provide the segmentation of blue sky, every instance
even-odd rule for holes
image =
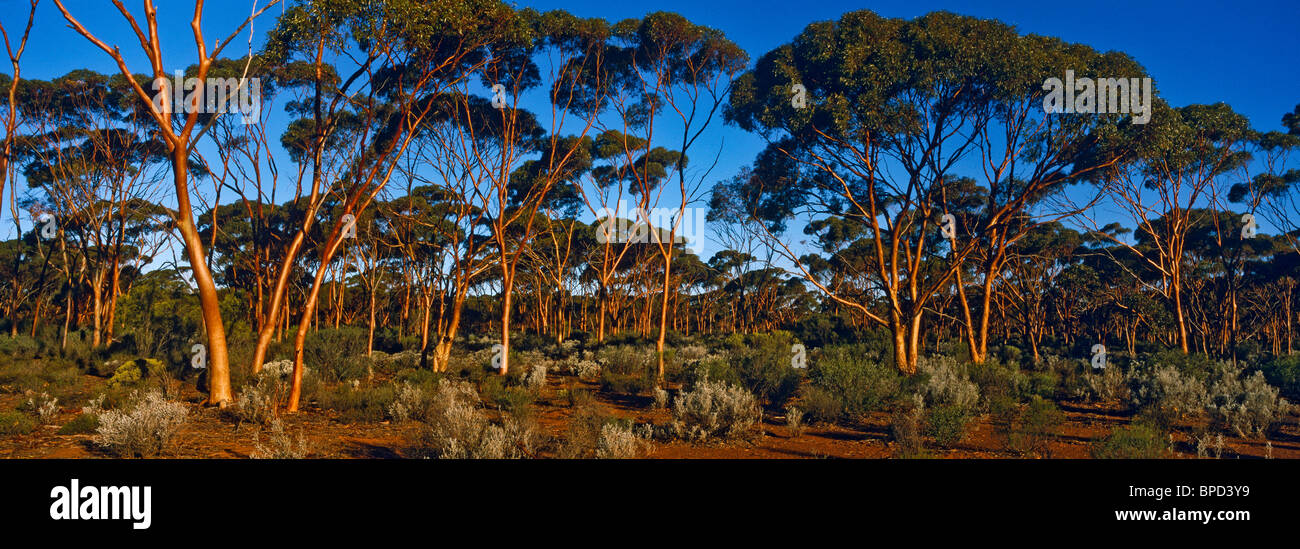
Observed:
[[[1002,2],[927,1],[922,0],[862,2],[799,0],[668,0],[652,3],[616,2],[588,0],[546,1],[524,0],[516,4],[543,10],[561,8],[584,17],[602,17],[612,22],[658,10],[675,11],[697,23],[720,29],[755,58],[796,36],[809,22],[838,18],[844,12],[868,8],[885,16],[909,18],[939,10],[997,19],[1016,26],[1022,32],[1050,35],[1103,50],[1120,50],[1131,55],[1146,67],[1164,98],[1174,106],[1224,101],[1249,118],[1257,130],[1280,129],[1280,117],[1300,103],[1300,76],[1295,59],[1300,49],[1300,35],[1295,26],[1300,6],[1293,1],[1220,2],[1200,0],[1166,2],[1097,0],[1083,3],[1015,0]],[[23,63],[24,77],[46,79],[83,67],[103,72],[117,72],[109,57],[68,28],[51,0],[44,0]],[[143,73],[146,66],[137,41],[113,6],[102,0],[67,0],[66,6],[107,43],[120,45],[134,71]],[[181,68],[193,62],[194,42],[188,26],[194,4],[188,0],[159,0],[160,31],[169,68]],[[707,183],[726,178],[751,161],[763,144],[758,137],[719,124],[701,156],[722,155]],[[207,43],[226,36],[249,12],[251,1],[210,1],[204,15]],[[26,0],[0,0],[0,19],[15,41],[26,16]],[[254,33],[259,37],[272,23],[278,7],[255,23]],[[248,50],[243,36],[226,54],[238,57]],[[127,0],[128,7],[139,13],[140,2]]]

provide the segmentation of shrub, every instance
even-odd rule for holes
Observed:
[[[229,409],[229,413],[240,422],[245,422],[261,425],[270,424],[275,417],[277,406],[282,395],[286,394],[289,389],[288,385],[277,372],[264,370],[252,384],[246,385],[241,389],[234,405]]]
[[[548,367],[543,364],[534,364],[524,377],[523,382],[525,387],[534,392],[539,392],[545,387]]]
[[[1262,372],[1257,371],[1248,377],[1228,362],[1222,362],[1216,367],[1215,377],[1207,398],[1209,410],[1216,423],[1242,437],[1260,437],[1274,421],[1278,421],[1291,407],[1284,399],[1279,399],[1279,390],[1269,385]]]
[[[643,440],[634,433],[631,427],[622,422],[606,422],[601,428],[597,444],[596,457],[602,459],[624,459],[637,457],[641,452],[645,444]]]
[[[602,392],[629,395],[638,395],[654,386],[653,374],[648,375],[644,373],[626,374],[607,369],[602,371],[600,381]]]
[[[928,380],[924,387],[927,403],[934,405],[949,405],[969,410],[974,408],[979,399],[979,390],[977,385],[971,381],[961,364],[956,359],[945,356],[934,356],[918,359],[918,371],[926,375]]]
[[[127,385],[134,385],[147,378],[161,375],[166,368],[161,361],[151,358],[139,358],[127,361],[114,368],[114,372],[108,382],[109,387],[115,387]]]
[[[250,456],[255,459],[303,459],[309,454],[310,448],[308,441],[301,430],[296,438],[291,437],[286,433],[281,419],[275,418],[270,421],[270,437],[269,444],[265,446],[261,445],[260,432],[254,432],[254,441],[255,449]]]
[[[90,413],[80,413],[58,430],[58,434],[63,435],[85,434],[94,433],[98,428],[99,424],[99,420],[96,414]]]
[[[803,420],[804,412],[798,408],[793,406],[787,406],[785,411],[786,413],[786,424],[792,438],[796,438],[802,435],[803,431]]]
[[[28,412],[36,416],[40,424],[51,424],[59,411],[57,404],[59,399],[55,398],[44,392],[42,392],[25,401],[19,408],[19,410]]]
[[[591,360],[578,360],[572,368],[573,373],[581,379],[585,381],[594,381],[600,378],[601,371],[601,367],[599,363]]]
[[[1055,438],[1058,428],[1064,422],[1065,416],[1054,402],[1040,397],[1034,397],[1030,401],[1022,416],[1015,421],[1009,435],[1009,447],[1018,453],[1030,453],[1050,455],[1050,441]]]
[[[795,340],[791,333],[778,330],[768,334],[751,334],[738,338],[731,338],[727,344],[731,364],[740,384],[760,400],[778,409],[784,406],[796,393],[802,380],[802,371],[793,367],[791,350]],[[710,379],[730,381],[720,377],[711,377]]]
[[[1203,413],[1207,402],[1207,396],[1204,383],[1196,377],[1184,373],[1175,367],[1164,365],[1152,368],[1136,365],[1130,376],[1131,400],[1138,406],[1154,406],[1178,416]]]
[[[1164,434],[1156,427],[1143,423],[1134,423],[1117,429],[1101,440],[1093,444],[1091,451],[1092,457],[1100,459],[1152,459],[1161,457],[1165,449]]]
[[[939,405],[929,409],[926,415],[926,433],[933,438],[940,446],[951,447],[958,443],[964,438],[967,427],[971,419],[970,413],[967,409],[953,405]]]
[[[1009,426],[1019,418],[1020,409],[1017,400],[1011,396],[1003,395],[995,395],[987,398],[988,408],[989,413],[995,421],[1003,424]]]
[[[531,411],[531,406],[534,400],[534,394],[530,391],[526,389],[517,387],[509,387],[498,393],[495,399],[495,403],[503,410],[518,418],[523,418],[528,416]]]
[[[679,393],[673,407],[674,423],[679,433],[691,440],[704,440],[715,437],[730,439],[741,435],[754,425],[758,417],[756,400],[752,394],[742,388],[723,383],[703,380],[692,390]]]
[[[368,334],[366,329],[358,327],[342,327],[337,329],[323,329],[308,333],[304,343],[304,362],[320,372],[321,377],[329,381],[348,381],[366,377],[369,372],[369,362],[364,355],[367,347]]]
[[[534,435],[530,427],[509,418],[501,426],[491,424],[479,406],[480,400],[472,385],[462,381],[439,380],[438,391],[434,394],[427,426],[421,437],[422,452],[430,457],[457,459],[476,458],[498,459],[526,457],[531,451],[531,442]]]
[[[1291,354],[1279,356],[1261,366],[1261,370],[1269,383],[1279,388],[1282,394],[1294,397],[1300,396],[1300,354]]]
[[[902,405],[892,413],[890,427],[891,435],[896,445],[895,456],[906,458],[922,457],[924,453],[921,432],[925,410],[924,398],[919,395],[913,395],[912,399]]]
[[[9,336],[8,334],[0,334],[0,356],[12,359],[23,358],[34,358],[38,353],[40,349],[40,345],[38,341],[26,335]]]
[[[188,411],[186,407],[179,403],[166,401],[160,391],[150,391],[128,412],[110,409],[99,416],[98,444],[113,454],[125,457],[139,456],[148,457],[158,454],[167,448],[185,421]]]
[[[608,414],[600,407],[587,402],[578,407],[569,421],[564,443],[560,449],[560,458],[580,458],[591,457],[595,453],[600,437],[602,428],[609,419]]]
[[[429,417],[433,400],[432,395],[424,386],[416,385],[408,381],[403,381],[396,391],[394,400],[386,408],[388,415],[396,421],[403,422],[410,420],[423,421]]]
[[[340,420],[346,423],[365,421],[381,421],[387,417],[387,409],[396,399],[396,388],[391,385],[383,385],[372,387],[354,387],[350,384],[343,384],[323,393],[319,398],[319,402],[322,408],[334,410],[340,413]]]
[[[835,422],[843,413],[842,401],[828,390],[817,386],[808,386],[803,389],[800,404],[805,412],[805,417],[811,422]]]
[[[1020,393],[1020,387],[1025,382],[1023,377],[1016,369],[1002,364],[994,359],[990,358],[981,364],[971,364],[967,366],[969,379],[977,385],[979,393],[989,400],[997,396],[1018,397]]]
[[[665,390],[655,386],[653,394],[653,403],[652,405],[654,409],[664,409],[667,405],[669,397],[669,393]]]
[[[1102,401],[1127,400],[1131,397],[1127,380],[1119,368],[1109,367],[1098,373],[1086,371],[1080,375],[1080,385],[1073,395],[1091,402]]]
[[[29,434],[36,428],[36,421],[27,414],[17,411],[5,411],[0,413],[0,435],[6,435]]]
[[[808,402],[810,396],[814,399],[830,398],[836,401],[840,410],[835,415],[842,413],[859,414],[882,409],[895,399],[900,390],[902,378],[895,368],[880,362],[866,359],[859,354],[860,346],[845,346],[822,349],[812,362],[809,373],[812,386],[818,389],[821,394],[814,395],[812,391],[805,392],[804,408],[822,421],[835,419],[820,412],[831,412],[828,407],[816,412]]]

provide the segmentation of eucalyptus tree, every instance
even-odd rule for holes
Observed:
[[[1178,347],[1185,353],[1190,352],[1188,326],[1183,291],[1189,276],[1187,250],[1189,232],[1211,214],[1203,206],[1220,200],[1228,194],[1229,182],[1251,158],[1249,146],[1252,133],[1247,120],[1224,103],[1170,108],[1158,101],[1149,125],[1128,128],[1126,138],[1133,150],[1131,157],[1090,176],[1101,182],[1114,204],[1138,224],[1138,241],[1151,244],[1142,247],[1119,239],[1112,239],[1114,243],[1134,254],[1159,274],[1158,282],[1146,284],[1166,298],[1174,314]]]
[[[4,206],[5,184],[10,181],[11,160],[19,122],[17,103],[18,86],[21,79],[21,59],[25,51],[40,0],[31,0],[26,23],[21,34],[15,36],[16,42],[10,37],[9,30],[0,23],[0,36],[4,40],[6,51],[12,71],[11,75],[0,74],[0,88],[7,89],[7,95],[0,96],[4,109],[3,125],[5,132],[3,140],[3,148],[0,152],[0,210]],[[18,224],[16,207],[11,207],[11,212],[14,216],[14,223]],[[11,195],[11,205],[16,198]]]
[[[672,298],[672,262],[689,203],[699,199],[700,182],[707,176],[708,167],[698,174],[686,174],[687,153],[697,147],[709,126],[719,117],[734,78],[749,60],[745,52],[718,30],[695,24],[675,13],[655,12],[640,19],[623,20],[613,26],[614,43],[607,49],[609,94],[607,103],[614,122],[601,118],[596,158],[610,161],[605,170],[594,174],[600,190],[583,195],[592,211],[599,200],[602,210],[609,210],[606,192],[614,184],[620,204],[626,182],[628,193],[636,198],[637,224],[648,228],[659,222],[666,226],[667,238],[659,238],[659,231],[645,231],[659,255],[660,279],[659,335],[656,345],[658,360],[658,381],[662,383],[669,304]],[[677,207],[665,222],[649,219],[649,212],[665,202],[666,183],[675,177],[677,185],[672,197]],[[606,246],[600,274],[609,274],[631,248],[624,246],[615,254],[612,246]],[[605,291],[610,281],[601,275],[599,291]],[[612,238],[612,234],[600,234],[605,241],[628,244]],[[656,134],[656,127],[665,124],[669,128]],[[600,337],[604,336],[602,311]],[[603,310],[607,297],[601,296]]]
[[[103,41],[90,31],[66,8],[61,0],[54,0],[57,7],[73,29],[112,58],[158,128],[158,134],[165,144],[172,168],[175,191],[176,208],[167,210],[185,246],[186,255],[198,292],[207,339],[208,404],[226,407],[232,399],[225,328],[222,321],[219,296],[211,273],[206,265],[204,247],[196,229],[191,203],[189,166],[191,156],[197,143],[195,132],[200,114],[198,108],[188,108],[183,116],[172,116],[182,112],[181,105],[174,105],[166,87],[152,93],[136,80],[119,48]],[[168,80],[169,74],[164,64],[162,46],[159,39],[157,9],[152,0],[144,0],[144,28],[121,2],[116,2],[115,6],[134,32],[149,63],[149,75],[157,82]],[[210,51],[203,30],[203,0],[195,0],[191,26],[197,57],[196,84],[204,87],[210,66],[249,23],[280,0],[273,0],[249,16],[226,38],[216,40]],[[191,107],[197,107],[198,94],[191,94],[195,102]]]
[[[1003,23],[937,12],[909,21],[881,17],[867,10],[810,25],[789,43],[768,52],[737,82],[726,117],[742,128],[760,133],[770,142],[738,196],[751,222],[763,229],[769,243],[825,296],[893,332],[895,363],[903,373],[914,373],[927,306],[948,286],[965,287],[959,278],[969,257],[980,257],[983,301],[978,321],[969,317],[963,323],[973,358],[979,359],[986,348],[992,286],[1004,272],[1006,247],[1037,224],[1065,214],[1028,217],[1031,207],[1079,174],[1114,161],[1115,148],[1098,146],[1113,119],[1049,115],[1041,106],[1046,96],[1043,81],[1072,69],[1088,74],[1110,59],[1083,47],[1031,35],[1022,36]],[[805,231],[818,236],[821,245],[854,252],[835,268],[846,275],[830,281],[814,273],[817,262],[781,239],[788,222],[798,218],[815,221]],[[946,215],[955,215],[953,202],[976,191],[954,173],[962,161],[978,152],[984,176],[982,208],[965,215],[965,223],[939,222]],[[873,305],[879,295],[884,310]]]
[[[87,286],[93,315],[91,328],[93,345],[113,341],[115,307],[121,294],[121,274],[124,263],[135,260],[130,249],[144,232],[152,232],[163,213],[154,204],[158,202],[156,183],[162,179],[158,169],[167,158],[164,144],[152,136],[148,115],[122,75],[107,76],[78,69],[49,82],[26,81],[20,99],[31,133],[23,139],[26,161],[24,173],[28,186],[44,193],[44,209],[54,217],[61,243],[72,243],[81,283]]]
[[[521,34],[493,46],[491,60],[482,67],[482,84],[492,87],[497,114],[486,126],[496,138],[486,141],[472,140],[476,169],[487,175],[481,206],[487,213],[501,288],[501,343],[499,373],[504,376],[509,370],[510,332],[517,269],[539,231],[539,213],[569,192],[555,189],[586,168],[589,137],[606,98],[606,48],[612,32],[605,20],[578,18],[561,11],[539,13],[527,9],[520,12]],[[549,81],[546,99],[551,111],[543,123],[519,105],[522,93]],[[536,160],[526,161],[526,156],[537,154]],[[539,65],[538,58],[548,60]]]

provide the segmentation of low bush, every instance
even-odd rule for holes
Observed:
[[[16,410],[14,411],[0,411],[0,435],[9,435],[30,434],[35,428],[38,422],[27,414]]]
[[[913,395],[911,399],[900,404],[892,413],[890,425],[890,432],[895,445],[894,452],[897,457],[906,458],[917,458],[925,455],[921,434],[924,423],[925,411],[925,402],[923,397],[919,395]]]
[[[970,413],[967,409],[953,405],[939,405],[928,409],[925,416],[926,434],[932,437],[936,443],[943,447],[952,447],[961,441],[965,436],[968,424],[972,418]]]
[[[59,399],[51,396],[48,393],[42,392],[29,398],[18,407],[19,410],[30,413],[38,420],[40,424],[51,424],[59,411],[58,404]]]
[[[712,438],[730,439],[738,437],[747,432],[758,419],[757,402],[753,395],[742,388],[719,382],[703,380],[692,390],[679,393],[673,405],[674,424],[680,435],[690,440],[706,440]]]
[[[261,430],[254,433],[254,450],[249,456],[255,459],[303,459],[310,453],[310,445],[303,432],[299,431],[296,437],[292,437],[287,433],[281,420],[276,418],[270,421],[269,430],[269,440],[267,445],[263,445],[261,441]]]
[[[645,441],[635,434],[630,426],[622,422],[606,422],[601,428],[596,449],[596,457],[602,459],[625,459],[638,457],[645,447]]]
[[[578,406],[575,410],[569,421],[564,441],[559,450],[560,457],[568,459],[593,457],[595,454],[603,427],[610,419],[609,415],[599,406],[587,402]]]
[[[1261,437],[1273,422],[1280,420],[1291,408],[1286,399],[1279,399],[1279,389],[1269,385],[1263,373],[1258,371],[1248,376],[1240,369],[1227,362],[1217,364],[1207,399],[1207,406],[1216,424],[1242,437]]]
[[[123,457],[150,457],[166,450],[187,418],[188,410],[183,404],[167,401],[159,391],[150,391],[129,411],[109,410],[99,415],[98,444],[112,454]]]
[[[1175,366],[1163,365],[1151,367],[1144,364],[1135,363],[1129,375],[1131,400],[1138,407],[1154,406],[1173,413],[1177,417],[1189,414],[1200,414],[1204,413],[1208,398],[1204,382],[1193,374],[1186,373]]]
[[[1295,398],[1300,398],[1300,354],[1290,354],[1276,357],[1269,361],[1263,363],[1260,368],[1268,382],[1272,385],[1279,388],[1282,394]]]
[[[1135,423],[1116,429],[1100,441],[1093,443],[1091,453],[1094,458],[1103,459],[1153,459],[1161,457],[1166,449],[1165,436],[1157,427],[1143,423]]]
[[[526,457],[532,453],[532,441],[535,435],[531,427],[513,419],[507,419],[500,425],[491,425],[480,406],[480,398],[471,384],[461,381],[440,380],[438,389],[433,398],[430,416],[426,422],[426,428],[421,435],[419,453],[428,457],[458,459],[501,459]]]
[[[903,380],[895,367],[884,363],[862,358],[859,346],[843,346],[823,349],[810,360],[809,372],[810,384],[817,391],[804,391],[803,407],[818,420],[826,421],[835,419],[827,415],[836,407],[840,408],[838,413],[857,414],[884,409],[897,398]],[[827,406],[825,402],[808,403],[808,400],[834,400],[838,406]]]
[[[361,386],[354,387],[350,384],[342,384],[324,392],[317,398],[321,407],[338,412],[340,421],[347,423],[366,421],[383,421],[387,416],[387,410],[396,399],[396,388],[390,384],[369,387]]]
[[[282,396],[286,395],[290,388],[288,383],[275,371],[264,370],[253,383],[248,384],[241,388],[234,404],[228,409],[228,413],[238,421],[259,425],[270,424],[276,415],[276,410]]]
[[[58,434],[63,435],[86,434],[94,433],[98,429],[99,423],[98,415],[91,413],[81,413],[74,417],[72,420],[60,427]]]
[[[844,409],[840,398],[828,390],[817,386],[805,386],[802,391],[802,395],[799,401],[800,405],[805,412],[805,417],[809,422],[818,423],[828,423],[837,421],[843,414]]]
[[[1008,437],[1008,444],[1011,449],[1022,454],[1033,454],[1050,456],[1050,442],[1056,437],[1060,426],[1065,421],[1065,416],[1054,402],[1035,396],[1030,401],[1022,413],[1012,424]]]
[[[918,371],[926,376],[924,395],[928,405],[947,405],[969,410],[974,409],[979,400],[979,388],[969,377],[964,368],[956,359],[945,356],[931,356],[918,359]]]
[[[358,327],[343,327],[335,329],[330,328],[313,331],[308,333],[303,345],[304,363],[317,370],[324,380],[335,382],[348,381],[365,378],[370,371],[370,363],[365,354],[367,347],[368,333],[366,329]]]
[[[793,406],[787,406],[785,411],[786,419],[786,425],[792,438],[796,438],[802,435],[804,426],[803,420],[804,412],[798,408]]]

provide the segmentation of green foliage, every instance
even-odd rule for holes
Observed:
[[[387,416],[387,411],[396,399],[396,389],[390,383],[372,387],[354,387],[350,384],[342,384],[322,392],[318,398],[319,403],[322,408],[339,412],[339,420],[345,423],[383,421]]]
[[[1291,354],[1278,356],[1262,364],[1260,369],[1269,383],[1279,388],[1282,394],[1294,399],[1300,398],[1300,354]]]
[[[795,395],[802,380],[802,372],[792,366],[792,347],[795,342],[791,333],[779,330],[767,334],[733,334],[727,338],[725,345],[737,382],[773,409],[781,409]],[[714,378],[730,381],[724,378]]]
[[[967,428],[972,418],[969,409],[952,405],[940,405],[928,409],[926,413],[926,434],[934,438],[936,443],[944,447],[952,447],[961,441],[965,436]]]
[[[802,388],[799,404],[805,413],[805,418],[811,423],[825,423],[837,421],[845,412],[840,398],[830,391],[820,387],[809,385]]]
[[[29,415],[15,410],[16,411],[0,411],[0,435],[8,435],[29,434],[34,430],[37,424],[36,420]]]
[[[99,425],[98,415],[91,413],[81,413],[74,417],[72,420],[60,427],[58,434],[62,435],[85,434],[90,434],[95,432]]]
[[[1153,459],[1161,457],[1166,449],[1165,434],[1155,426],[1143,423],[1134,423],[1129,425],[1118,428],[1101,440],[1092,444],[1091,453],[1094,458],[1103,459]]]
[[[803,406],[811,416],[821,420],[830,419],[823,415],[831,410],[817,400],[833,399],[842,413],[860,414],[885,408],[899,396],[903,383],[902,377],[893,366],[862,358],[861,346],[840,346],[822,349],[809,359],[809,374],[811,389],[804,392]]]
[[[40,345],[38,341],[26,335],[11,336],[7,334],[0,334],[0,360],[9,360],[21,358],[35,358],[40,350]]]
[[[112,388],[137,385],[142,381],[164,375],[166,367],[161,361],[151,358],[138,358],[129,360],[116,367],[108,382],[108,386]]]
[[[1008,442],[1011,449],[1022,454],[1031,453],[1046,455],[1050,454],[1050,443],[1056,436],[1060,425],[1064,423],[1065,417],[1063,413],[1055,403],[1037,396],[1033,396],[1023,411],[1010,424],[1011,428],[1008,437]]]
[[[318,371],[324,380],[336,382],[347,381],[364,378],[368,372],[368,364],[365,355],[368,334],[365,329],[358,327],[342,327],[337,329],[329,328],[308,333],[304,343],[304,363],[310,368]]]
[[[507,387],[495,396],[494,402],[503,410],[518,418],[527,417],[530,413],[533,402],[535,397],[533,393],[525,388],[517,387]]]

